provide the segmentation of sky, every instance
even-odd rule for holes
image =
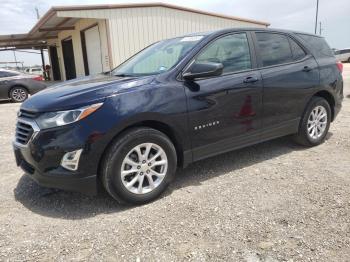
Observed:
[[[33,27],[37,20],[35,9],[37,7],[41,16],[52,6],[66,5],[93,4],[127,3],[146,2],[163,2],[213,12],[270,22],[272,28],[277,28],[295,30],[314,33],[315,24],[316,0],[195,0],[191,1],[185,0],[145,0],[120,1],[116,0],[112,1],[104,0],[86,0],[82,1],[74,0],[0,0],[0,35],[7,34],[26,33]],[[350,47],[350,0],[319,0],[319,20],[322,24],[322,34],[326,39],[331,47],[339,49]],[[23,61],[25,65],[41,64],[41,60],[40,55],[16,52],[17,61]],[[0,52],[0,62],[7,61],[14,61],[14,55],[12,51],[10,52]]]

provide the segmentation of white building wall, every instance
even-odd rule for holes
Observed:
[[[194,32],[201,32],[236,27],[267,27],[261,24],[225,18],[204,14],[200,14],[192,12],[163,7],[138,7],[136,8],[125,8],[113,9],[91,10],[65,11],[58,11],[57,14],[60,17],[68,17],[106,19],[107,27],[109,32],[112,66],[115,67],[140,50],[154,42],[161,40]]]

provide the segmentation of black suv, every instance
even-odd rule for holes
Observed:
[[[17,163],[33,179],[44,186],[95,194],[100,183],[118,201],[140,204],[153,200],[162,193],[174,177],[177,166],[183,167],[195,161],[225,152],[282,136],[293,134],[297,142],[307,146],[316,146],[324,141],[331,123],[339,112],[343,95],[342,65],[337,63],[333,53],[323,38],[310,34],[268,29],[232,29],[206,33],[199,33],[158,42],[146,48],[109,73],[68,81],[39,93],[23,103],[19,112],[14,147]]]

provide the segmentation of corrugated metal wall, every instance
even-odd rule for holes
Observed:
[[[267,27],[259,24],[208,15],[162,7],[143,7],[141,8],[126,8],[114,9],[92,10],[64,11],[60,11],[56,14],[61,17],[93,18],[102,19],[107,19],[107,26],[109,29],[110,44],[111,48],[112,64],[115,67],[140,50],[152,43],[160,40],[194,32],[199,32],[236,27]]]

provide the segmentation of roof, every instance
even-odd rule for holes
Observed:
[[[6,72],[11,73],[20,74],[22,73],[14,70],[12,70],[0,68],[0,72]]]
[[[202,32],[198,32],[187,34],[179,37],[194,36],[201,35],[205,36],[214,35],[219,35],[227,33],[245,31],[264,31],[272,33],[277,33],[296,34],[300,34],[318,37],[323,37],[318,35],[311,33],[304,32],[292,30],[274,28],[270,28],[252,27],[239,27],[235,28],[228,28],[210,31]]]
[[[27,34],[4,35],[0,37],[0,47],[7,47],[12,46],[22,48],[34,46],[40,47],[46,45],[45,40],[52,38],[56,38],[59,31],[66,30],[74,30],[74,25],[79,18],[67,17],[59,17],[56,12],[63,11],[97,10],[106,9],[134,8],[157,7],[163,7],[183,11],[212,16],[222,18],[268,26],[270,25],[269,23],[255,20],[209,12],[180,6],[163,3],[136,3],[132,4],[112,4],[90,5],[54,6],[47,11]]]
[[[0,48],[3,47],[3,48],[10,47],[15,47],[19,49],[34,48],[46,47],[46,40],[55,37],[31,37],[27,34],[13,34],[9,35],[0,35]]]

